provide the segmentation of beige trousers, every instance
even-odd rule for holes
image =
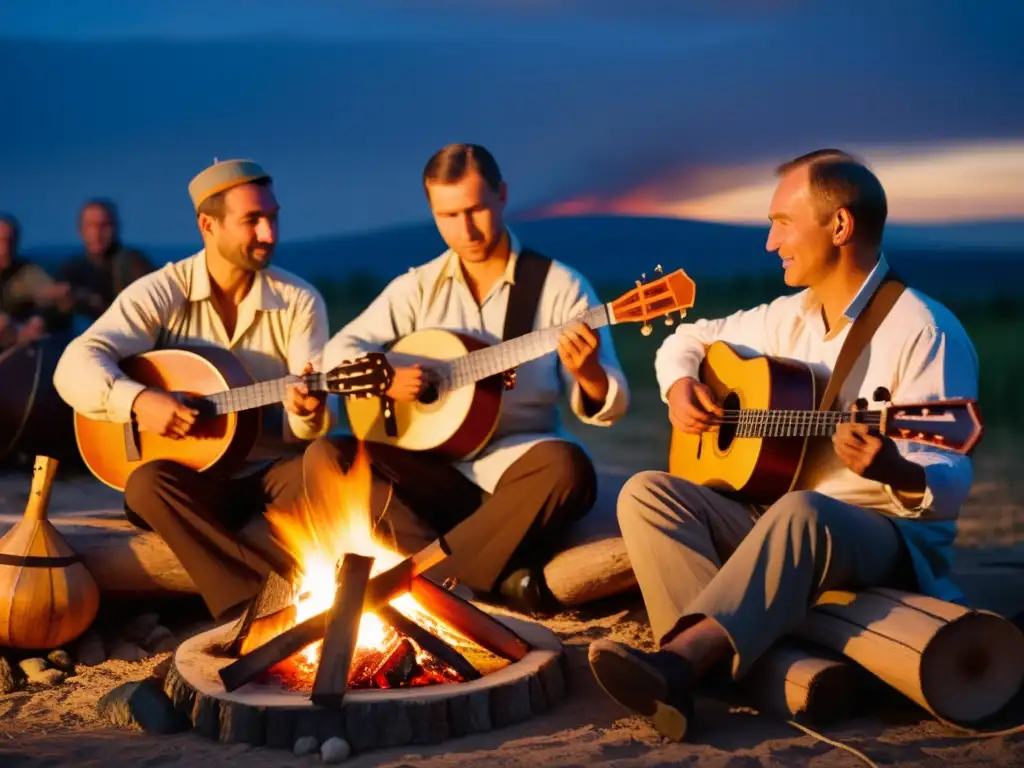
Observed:
[[[664,472],[649,471],[634,475],[624,486],[618,499],[618,518],[627,549],[645,603],[656,642],[662,645],[703,617],[711,617],[725,629],[735,650],[732,669],[734,679],[741,677],[762,653],[801,623],[817,594],[829,589],[892,585],[904,586],[909,559],[896,526],[882,512],[853,506],[813,491],[790,492],[758,516],[758,510]]]

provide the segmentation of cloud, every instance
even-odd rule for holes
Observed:
[[[923,147],[917,146],[842,147],[863,158],[872,167],[887,190],[891,222],[908,224],[955,223],[1024,219],[1024,140],[987,142],[983,141]],[[776,183],[772,171],[778,159],[766,162],[714,170],[675,184],[662,182],[647,184],[611,196],[583,195],[560,201],[527,214],[531,216],[573,215],[603,213],[673,217],[732,223],[764,223]]]

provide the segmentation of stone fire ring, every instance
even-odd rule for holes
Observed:
[[[308,694],[252,682],[228,694],[217,672],[233,660],[212,655],[208,650],[230,630],[230,623],[202,633],[183,642],[177,650],[163,688],[177,709],[185,714],[199,733],[222,742],[291,749],[298,738],[314,735],[321,743],[334,736],[346,739],[354,752],[415,744],[435,744],[454,737],[508,726],[542,714],[557,705],[566,694],[566,663],[561,641],[544,625],[508,616],[492,614],[534,648],[523,659],[473,681],[391,690],[358,690],[347,693],[341,710],[313,705]]]

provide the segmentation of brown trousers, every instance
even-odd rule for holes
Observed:
[[[588,456],[579,446],[562,440],[546,440],[535,445],[505,471],[492,494],[486,493],[446,461],[427,453],[408,451],[385,444],[365,443],[374,475],[371,503],[373,518],[393,546],[404,554],[414,553],[444,533],[453,554],[427,574],[436,581],[451,577],[480,593],[491,592],[502,578],[518,568],[543,566],[555,551],[568,525],[590,511],[596,496],[596,473]],[[358,441],[348,436],[321,438],[307,449],[307,459],[334,461],[346,470],[352,465]]]
[[[155,531],[163,538],[193,580],[212,615],[219,618],[257,594],[266,575],[273,570],[287,577],[296,566],[285,549],[272,538],[264,513],[273,506],[286,509],[302,497],[302,456],[280,460],[253,474],[238,478],[227,478],[209,473],[200,473],[171,460],[157,460],[141,465],[131,475],[125,489],[126,514],[135,524]]]

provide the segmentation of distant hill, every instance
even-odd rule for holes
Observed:
[[[722,280],[743,276],[759,277],[777,275],[782,286],[778,257],[764,249],[767,229],[665,218],[597,216],[513,221],[513,227],[523,242],[582,271],[596,284],[622,283],[624,289],[645,272],[650,278],[657,263],[667,272],[681,267],[696,280]],[[274,263],[308,278],[341,280],[358,275],[387,280],[443,252],[444,246],[432,222],[322,239],[281,243]],[[973,298],[996,295],[1024,296],[1024,250],[1003,248],[911,247],[905,235],[885,249],[889,259],[908,281],[934,295]],[[188,255],[199,247],[191,244],[177,249],[161,248],[147,251],[159,264]]]

